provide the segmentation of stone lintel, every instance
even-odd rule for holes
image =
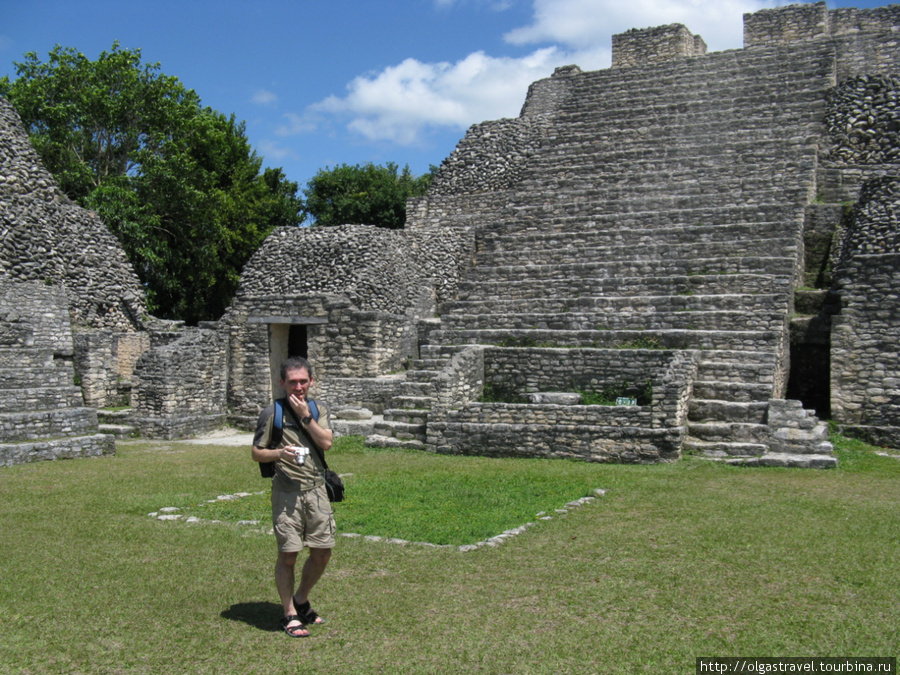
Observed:
[[[246,321],[251,324],[279,324],[302,325],[324,324],[328,323],[327,318],[321,317],[285,316],[250,316]]]

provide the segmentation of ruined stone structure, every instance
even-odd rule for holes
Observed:
[[[239,299],[225,321],[231,330],[233,371],[228,404],[249,418],[268,397],[264,382],[251,374],[289,351],[286,330],[304,334],[297,346],[321,367],[321,386],[336,408],[366,408],[377,414],[367,441],[373,445],[404,444],[439,452],[571,457],[600,461],[668,461],[688,452],[735,462],[826,467],[835,463],[820,417],[832,416],[851,433],[899,445],[897,333],[895,180],[899,130],[895,78],[900,62],[900,8],[831,10],[819,2],[745,15],[745,49],[708,54],[702,38],[679,25],[633,31],[613,37],[613,68],[590,73],[571,65],[532,85],[519,117],[474,125],[443,164],[427,197],[410,201],[405,231],[378,234],[361,227],[276,233],[249,266]],[[328,283],[297,275],[283,283],[271,271],[291,268],[273,260],[310,259]],[[343,255],[378,239],[378,261],[357,267]],[[362,278],[397,301],[391,308],[357,292]],[[603,392],[632,405],[578,405],[577,400]],[[420,251],[438,252],[435,263],[421,264]]]
[[[96,371],[129,370],[134,423],[146,435],[173,437],[196,433],[226,420],[248,429],[277,389],[277,366],[286,355],[308,355],[318,369],[317,396],[329,399],[339,431],[367,434],[369,445],[401,444],[436,452],[580,458],[592,461],[669,462],[689,453],[732,462],[793,466],[835,466],[823,419],[830,417],[852,435],[900,448],[900,416],[898,199],[900,7],[830,10],[820,2],[746,14],[744,49],[708,54],[703,39],[679,24],[613,36],[613,68],[589,73],[570,65],[531,86],[519,117],[475,124],[443,164],[427,196],[409,202],[404,231],[359,226],[277,229],[246,266],[234,303],[219,321],[188,330],[154,324],[124,302],[93,305],[68,300],[77,347],[74,361],[87,399],[110,400],[115,390]],[[84,316],[96,317],[89,330],[74,330]],[[600,397],[618,405],[585,405]]]

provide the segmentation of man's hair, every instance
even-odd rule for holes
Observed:
[[[308,360],[302,357],[294,356],[287,359],[282,363],[280,371],[280,377],[282,381],[287,381],[287,373],[292,370],[305,369],[312,380],[313,378],[313,372],[312,367]]]

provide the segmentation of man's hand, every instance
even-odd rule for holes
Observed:
[[[307,401],[299,397],[295,394],[291,394],[288,398],[289,403],[296,414],[301,420],[310,415],[310,410]]]

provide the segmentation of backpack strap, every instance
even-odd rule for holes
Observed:
[[[277,448],[281,441],[283,436],[283,415],[285,399],[276,399],[274,403],[273,425],[271,438],[269,443],[268,448],[272,449]],[[262,478],[272,478],[275,474],[275,461],[270,462],[260,462],[259,466]]]
[[[285,399],[276,399],[274,403],[274,410],[272,436],[270,443],[270,447],[273,448],[277,447],[283,436],[283,416]]]

